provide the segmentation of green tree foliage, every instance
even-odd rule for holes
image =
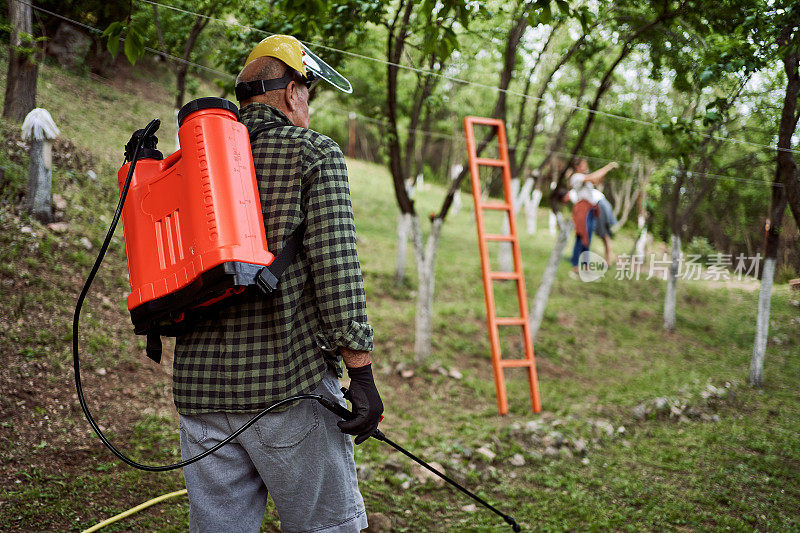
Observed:
[[[145,54],[145,48],[142,28],[130,22],[123,22],[117,21],[110,24],[102,34],[107,40],[107,47],[112,56],[116,57],[119,50],[120,42],[124,42],[124,52],[129,62],[133,65]]]
[[[774,104],[777,88],[774,73],[777,58],[783,53],[779,44],[779,33],[791,11],[773,3],[745,0],[734,0],[707,6],[704,10],[688,12],[681,20],[681,31],[654,35],[648,42],[652,67],[651,76],[656,79],[670,78],[677,95],[683,95],[684,107],[673,105],[662,128],[666,144],[653,155],[674,167],[672,172],[664,172],[654,214],[661,237],[671,232],[681,235],[685,240],[697,235],[707,235],[717,247],[728,252],[754,252],[763,232],[763,221],[769,202],[769,165],[775,158],[774,149],[760,149],[756,145],[770,146],[775,135],[778,117]],[[723,142],[730,137],[748,140],[752,145]],[[733,179],[722,179],[720,175],[732,175]]]

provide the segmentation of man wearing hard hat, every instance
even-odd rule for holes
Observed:
[[[254,293],[176,340],[173,394],[181,417],[181,445],[183,457],[191,457],[215,444],[247,422],[252,414],[290,395],[305,393],[323,394],[346,406],[338,381],[343,360],[350,378],[349,395],[356,418],[344,422],[313,401],[300,402],[281,412],[267,414],[229,445],[184,469],[190,504],[190,530],[206,532],[259,531],[269,494],[275,503],[283,531],[352,532],[367,528],[366,512],[358,488],[351,440],[345,433],[354,434],[358,445],[375,431],[384,409],[371,372],[372,329],[367,320],[365,294],[356,248],[356,237],[345,162],[337,143],[309,128],[309,90],[322,78],[344,92],[351,92],[350,83],[293,37],[276,35],[261,41],[248,57],[235,85],[241,119],[250,131],[265,228],[270,247],[296,246],[297,252],[284,272],[277,290],[267,298]]]

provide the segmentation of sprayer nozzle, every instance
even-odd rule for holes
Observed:
[[[132,161],[136,147],[141,138],[142,142],[139,148],[138,159],[150,158],[155,159],[163,159],[163,154],[157,150],[158,139],[154,134],[160,126],[160,119],[155,119],[150,122],[146,128],[138,130],[134,133],[125,147],[125,162]]]

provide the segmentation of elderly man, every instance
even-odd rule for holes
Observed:
[[[237,79],[236,93],[241,105],[241,121],[249,128],[265,226],[270,246],[278,251],[294,240],[298,251],[284,272],[277,289],[268,297],[254,292],[177,339],[174,368],[175,401],[181,417],[181,445],[183,457],[190,457],[212,446],[248,421],[254,413],[293,393],[320,393],[345,405],[338,381],[342,359],[350,377],[350,397],[356,418],[343,422],[314,402],[304,401],[278,413],[268,413],[227,447],[183,469],[190,502],[190,530],[209,532],[259,531],[269,494],[275,503],[283,531],[352,532],[368,527],[364,505],[357,484],[352,442],[345,433],[356,434],[356,445],[367,439],[377,427],[383,408],[371,371],[372,328],[367,321],[365,295],[356,249],[356,237],[344,157],[334,141],[309,129],[309,89],[320,77],[349,92],[349,83],[292,37],[277,35],[264,40],[252,51]]]

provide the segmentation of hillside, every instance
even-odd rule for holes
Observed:
[[[566,264],[561,267],[535,347],[543,405],[541,416],[531,414],[523,372],[509,372],[510,415],[499,417],[496,411],[475,230],[466,194],[462,211],[446,221],[437,261],[433,360],[424,365],[413,364],[415,267],[410,256],[407,285],[398,289],[393,283],[397,211],[385,168],[349,160],[351,186],[371,322],[374,326],[377,378],[387,411],[382,430],[399,444],[444,467],[447,473],[513,516],[528,530],[800,529],[800,412],[799,310],[786,285],[775,286],[764,390],[754,391],[746,385],[758,294],[752,284],[680,283],[677,332],[668,335],[661,329],[664,282],[657,279],[617,280],[612,275],[592,284],[569,279]],[[60,223],[46,227],[20,215],[19,200],[27,175],[27,156],[16,125],[1,121],[3,182],[0,192],[0,382],[0,454],[4,467],[0,475],[0,531],[78,531],[155,496],[183,488],[181,473],[149,474],[130,469],[114,459],[92,433],[76,402],[71,365],[71,323],[75,301],[110,221],[117,197],[116,172],[129,134],[157,116],[165,123],[159,135],[165,153],[172,145],[170,94],[167,73],[147,64],[113,80],[87,79],[44,65],[39,80],[39,105],[49,110],[63,134],[55,149],[53,187]],[[159,367],[144,357],[142,339],[133,335],[125,302],[128,281],[120,229],[84,308],[81,343],[86,395],[94,414],[120,447],[146,463],[164,463],[179,460],[177,419],[171,399],[169,354]],[[426,480],[407,460],[379,442],[369,441],[356,450],[368,512],[382,514],[395,531],[479,531],[499,529],[501,522],[451,489]],[[103,531],[185,531],[188,507],[184,498],[150,508]],[[553,242],[541,210],[538,234],[521,239],[529,297],[537,287]],[[434,210],[445,192],[431,184],[416,197],[420,214]],[[614,241],[617,253],[631,250],[631,235],[624,232]],[[500,307],[513,304],[510,286],[498,289]],[[274,512],[265,519],[264,531],[278,530]],[[509,337],[505,345],[511,349],[520,342]]]

